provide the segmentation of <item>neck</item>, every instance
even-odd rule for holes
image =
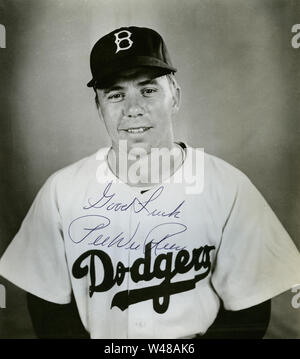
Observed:
[[[130,156],[127,152],[115,151],[112,147],[109,151],[108,156],[108,163],[110,168],[115,175],[117,177],[123,182],[131,186],[146,187],[157,185],[172,176],[177,169],[181,166],[184,160],[184,152],[180,145],[173,143],[170,147],[172,148],[151,149],[150,153],[143,153],[141,154],[130,151]]]

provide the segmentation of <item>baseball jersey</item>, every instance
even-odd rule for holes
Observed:
[[[57,172],[48,179],[37,195],[18,232],[0,261],[0,274],[26,291],[46,300],[60,304],[69,303],[73,291],[82,322],[92,338],[180,338],[199,333],[205,333],[216,317],[222,300],[226,310],[239,310],[256,305],[300,283],[300,255],[289,236],[260,193],[243,173],[222,160],[196,149],[185,147],[186,157],[181,167],[167,180],[144,191],[121,182],[112,173],[107,163],[108,148],[102,148],[95,154]]]

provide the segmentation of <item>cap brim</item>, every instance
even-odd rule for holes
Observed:
[[[89,87],[93,87],[95,83],[95,80],[93,79],[91,80],[87,83],[88,88]]]
[[[157,68],[161,70],[161,75],[177,71],[177,69],[155,58],[143,56],[139,56],[134,58],[128,57],[125,59],[119,59],[122,60],[112,63],[108,64],[105,68],[101,67],[101,74],[95,75],[95,77],[87,83],[87,87],[91,87],[95,86],[96,82],[99,83],[105,79],[117,74],[122,71],[131,69],[137,67],[146,67]]]

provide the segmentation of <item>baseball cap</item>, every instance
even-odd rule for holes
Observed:
[[[128,70],[137,67],[149,67],[156,68],[160,70],[161,75],[178,71],[173,66],[165,43],[160,34],[150,28],[130,26],[132,27],[122,27],[113,31],[99,39],[95,44],[91,52],[90,59],[90,67],[93,78],[86,86],[92,87],[110,77],[116,75],[119,71]]]

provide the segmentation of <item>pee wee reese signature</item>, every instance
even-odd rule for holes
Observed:
[[[151,241],[151,248],[156,256],[158,251],[165,250],[174,250],[178,251],[187,248],[184,246],[180,246],[175,243],[176,242],[170,243],[170,241],[174,241],[175,237],[179,235],[187,230],[187,226],[181,223],[175,222],[169,222],[160,224],[155,226],[146,232],[140,230],[140,223],[139,221],[132,235],[127,238],[122,230],[116,234],[108,234],[108,230],[112,230],[111,220],[107,217],[100,215],[85,215],[75,219],[70,223],[68,231],[69,237],[74,244],[87,243],[94,246],[111,248],[112,247],[122,248],[128,250],[137,250],[142,248],[144,253],[147,244]]]
[[[174,250],[178,251],[186,248],[175,243],[174,240],[179,239],[179,235],[187,230],[187,226],[173,219],[179,219],[184,201],[182,201],[171,210],[161,209],[154,206],[156,201],[162,194],[164,190],[164,186],[158,187],[153,193],[149,192],[148,198],[143,201],[135,196],[127,203],[119,201],[117,192],[112,190],[112,182],[109,182],[99,197],[95,200],[88,199],[88,204],[82,208],[88,212],[92,211],[98,214],[89,214],[75,218],[70,224],[68,230],[69,237],[75,244],[86,243],[93,246],[110,248],[113,247],[122,248],[128,250],[137,250],[142,248],[144,253],[147,243],[151,242],[155,256],[159,250]],[[142,227],[141,222],[138,222],[131,235],[129,236],[122,231],[115,231],[115,227],[109,215],[112,212],[118,212],[121,214],[131,209],[135,213],[144,213],[149,216],[174,220],[158,224],[151,228],[146,230]]]

